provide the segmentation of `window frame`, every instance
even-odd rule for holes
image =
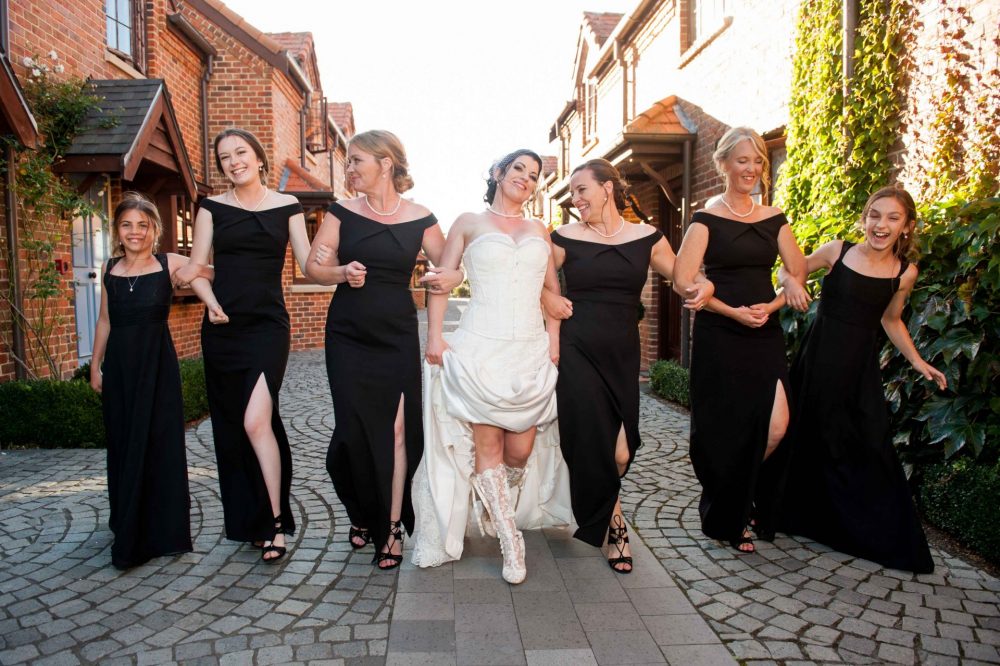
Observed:
[[[128,6],[128,23],[124,22],[118,12],[118,7],[120,0],[105,0],[104,4],[105,22],[105,34],[106,46],[109,51],[125,60],[141,73],[145,74],[146,66],[146,55],[145,4],[144,0],[124,0]],[[120,27],[125,27],[129,32],[129,42],[127,51],[120,47],[124,46],[118,41]],[[111,25],[115,26],[114,44],[109,29]],[[109,14],[109,6],[113,8],[114,15]]]

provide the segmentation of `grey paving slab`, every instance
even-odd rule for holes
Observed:
[[[259,551],[224,539],[210,421],[187,430],[194,552],[118,573],[111,566],[103,450],[0,451],[0,663],[208,663],[450,664],[473,663],[562,664],[628,663],[711,664],[739,661],[756,664],[912,663],[939,664],[1000,663],[1000,581],[936,548],[934,574],[919,576],[885,569],[804,539],[780,535],[773,544],[758,543],[759,553],[744,557],[700,534],[697,507],[699,488],[687,456],[688,414],[644,393],[641,404],[642,448],[623,486],[622,500],[631,536],[636,571],[624,577],[611,571],[600,552],[557,528],[527,534],[529,578],[517,587],[501,581],[499,549],[495,540],[469,538],[464,560],[430,570],[415,569],[407,560],[399,572],[377,572],[371,565],[371,546],[355,553],[347,543],[348,521],[325,472],[325,451],[333,425],[322,352],[292,353],[282,392],[282,414],[293,445],[293,511],[300,530],[290,540],[290,555],[276,567],[259,563]]]

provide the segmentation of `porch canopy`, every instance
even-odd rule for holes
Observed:
[[[685,144],[691,144],[696,137],[697,128],[684,113],[676,96],[671,95],[655,103],[637,116],[624,127],[610,148],[601,156],[616,166],[625,178],[631,182],[653,180],[661,189],[672,204],[680,209],[682,200],[670,185],[670,181],[690,171],[690,165],[685,162]],[[555,202],[566,209],[570,206],[571,194],[567,177],[554,193]],[[690,161],[690,147],[686,157]]]
[[[3,56],[0,60],[0,134],[7,135],[12,135],[23,145],[30,148],[37,147],[38,131],[36,123],[26,101],[21,88],[7,58]]]
[[[160,79],[90,81],[94,95],[100,99],[99,107],[91,111],[84,120],[83,129],[75,138],[58,170],[65,173],[86,174],[110,173],[118,175],[130,185],[151,195],[170,193],[185,194],[192,201],[197,199],[197,184],[165,83]]]
[[[279,181],[278,190],[284,193],[294,195],[304,207],[307,219],[314,213],[318,211],[325,211],[330,204],[337,199],[332,189],[332,184],[328,185],[299,164],[296,160],[289,158],[284,161],[281,177]]]

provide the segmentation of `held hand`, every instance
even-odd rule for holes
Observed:
[[[768,315],[766,311],[759,309],[757,305],[752,307],[742,306],[735,309],[735,314],[734,319],[740,323],[751,328],[758,328],[764,325],[768,319]]]
[[[565,320],[571,317],[573,313],[573,306],[572,301],[560,295],[554,293],[544,288],[541,294],[541,301],[544,312],[549,317],[553,319]]]
[[[688,297],[684,303],[684,307],[691,310],[702,310],[708,303],[714,295],[715,288],[713,282],[703,282],[687,289]]]
[[[215,304],[208,306],[208,314],[210,323],[215,324],[225,324],[229,323],[229,317],[224,312],[221,306],[217,302]]]
[[[319,244],[317,247],[314,260],[316,264],[324,265],[333,258],[334,254],[333,250],[328,246],[324,244]]]
[[[350,287],[355,288],[363,287],[365,283],[367,269],[364,265],[357,261],[353,261],[345,266],[345,271],[346,281]]]
[[[96,369],[92,367],[91,372],[90,380],[90,384],[93,390],[99,394],[103,393],[102,392],[103,377],[99,369]]]
[[[804,287],[795,280],[788,278],[783,285],[786,302],[789,306],[798,311],[803,312],[807,311],[811,301],[811,297]]]
[[[419,279],[419,282],[425,285],[434,294],[448,294],[463,281],[465,276],[461,270],[438,267],[428,267],[424,276]]]
[[[197,264],[188,263],[176,270],[171,276],[174,286],[180,288],[189,286],[191,281],[199,276],[200,268]]]
[[[926,379],[930,381],[934,381],[941,390],[947,389],[947,380],[944,374],[926,362],[921,360],[913,365],[914,369]]]
[[[429,364],[443,366],[443,355],[445,351],[449,349],[448,344],[441,338],[429,338],[426,346],[425,357]]]

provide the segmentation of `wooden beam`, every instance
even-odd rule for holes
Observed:
[[[657,183],[669,202],[676,208],[680,207],[680,200],[671,188],[667,179],[653,168],[645,161],[641,159],[637,161],[640,167],[653,181]]]

